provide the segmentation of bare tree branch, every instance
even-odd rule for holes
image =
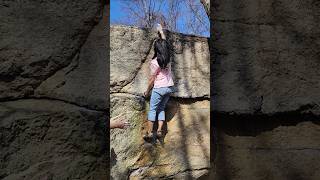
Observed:
[[[207,26],[204,28],[208,28],[208,26],[204,21],[203,16],[199,15],[199,10],[195,8],[195,6],[192,2],[192,0],[188,0],[187,2],[191,11],[192,11],[195,16],[203,26]]]
[[[122,19],[131,25],[149,28],[155,27],[156,24],[159,23],[166,29],[177,32],[178,31],[185,33],[203,35],[207,35],[209,28],[209,22],[203,7],[202,1],[196,0],[120,0],[122,7],[126,12],[127,17]]]

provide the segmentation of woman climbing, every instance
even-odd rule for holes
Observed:
[[[150,75],[147,89],[144,93],[145,98],[149,95],[152,88],[152,91],[150,101],[150,109],[148,113],[148,126],[147,133],[144,137],[145,140],[150,140],[153,136],[153,127],[157,118],[158,122],[158,128],[156,134],[158,138],[162,137],[163,133],[162,131],[163,123],[165,120],[165,107],[169,99],[170,94],[174,92],[173,87],[174,83],[172,77],[169,47],[162,29],[162,25],[158,24],[157,29],[160,38],[156,40],[154,44],[154,50],[155,54],[150,63]]]

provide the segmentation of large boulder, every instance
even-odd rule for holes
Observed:
[[[320,44],[319,13],[320,5],[318,1],[280,0],[269,1],[259,0],[215,0],[211,4],[213,26],[211,30],[212,34],[212,42],[210,47],[212,60],[212,81],[213,100],[211,105],[215,122],[214,139],[211,139],[216,151],[212,155],[215,166],[212,179],[280,179],[319,179],[320,143],[319,138],[320,134],[318,121],[320,113],[320,86],[319,82],[320,76]]]
[[[111,80],[111,94],[110,98],[111,118],[119,115],[130,121],[131,127],[125,130],[120,130],[116,129],[111,131],[111,176],[115,179],[143,179],[174,178],[178,179],[193,178],[198,178],[207,174],[210,166],[210,137],[209,80],[209,68],[208,39],[200,37],[192,36],[169,32],[165,32],[173,51],[172,61],[175,83],[178,91],[173,95],[167,107],[165,128],[168,129],[163,142],[158,141],[154,144],[145,142],[142,137],[146,131],[147,114],[149,106],[149,100],[144,98],[141,94],[146,90],[149,73],[149,63],[153,55],[153,42],[157,36],[155,31],[126,26],[111,26]]]
[[[108,16],[102,21],[103,9],[103,4],[101,0],[77,1],[9,1],[1,2],[0,11],[1,26],[0,31],[1,36],[0,49],[0,136],[1,140],[0,151],[0,179],[108,179],[107,170],[107,145],[106,130],[108,93],[107,84],[108,68],[107,57],[108,32],[104,30],[108,22]]]
[[[1,22],[1,37],[3,37],[0,43],[0,55],[1,59],[0,74],[1,79],[0,94],[0,99],[18,98],[33,94],[35,88],[39,86],[41,82],[49,77],[62,68],[70,64],[84,43],[90,31],[99,19],[98,17],[101,10],[101,1],[97,0],[92,0],[86,1],[66,1],[65,2],[53,1],[48,2],[42,1],[24,1],[23,4],[19,1],[6,1],[2,3],[0,12]]]
[[[257,179],[261,180],[276,179],[282,180],[289,179],[306,179],[315,180],[319,178],[319,159],[320,161],[319,145],[320,125],[316,118],[308,117],[304,117],[300,115],[289,116],[263,117],[246,117],[240,120],[237,115],[231,116],[216,116],[216,119],[221,121],[217,127],[214,140],[216,148],[215,154],[213,154],[215,161],[215,174],[214,178],[219,179]]]
[[[296,0],[292,1],[286,0],[269,1],[241,0],[237,1],[231,0],[225,1],[215,0],[212,20],[214,24],[212,32],[214,40],[212,50],[212,55],[214,55],[213,74],[213,87],[215,103],[213,103],[214,110],[221,112],[247,113],[249,114],[258,113],[271,114],[279,112],[300,111],[308,110],[315,114],[320,115],[319,81],[320,75],[319,51],[320,47],[320,32],[318,23],[320,19],[319,10],[319,3],[311,0],[303,1]]]
[[[109,35],[105,29],[108,24],[105,20],[101,20],[97,25],[93,27],[85,42],[75,55],[68,66],[57,71],[45,80],[35,89],[34,96],[37,97],[45,97],[73,102],[82,106],[102,110],[106,110],[107,104],[109,98],[107,85],[108,83],[108,61],[107,63],[108,52],[107,48]]]
[[[111,38],[110,42],[111,48],[111,69],[110,82],[112,92],[120,92],[140,95],[146,90],[149,72],[149,64],[154,54],[153,43],[157,36],[156,32],[146,29],[140,29],[135,27],[121,26],[111,26]],[[167,38],[171,45],[172,49],[172,62],[174,80],[177,91],[174,95],[175,97],[188,98],[208,98],[210,95],[210,88],[209,84],[210,80],[210,66],[209,57],[208,38],[183,35],[183,34],[167,32]]]
[[[1,164],[0,177],[7,180],[14,179],[98,179],[106,179],[106,161],[105,156],[106,152],[105,130],[106,112],[91,110],[61,101],[37,99],[24,99],[22,100],[10,101],[0,103],[0,109],[1,122],[0,126],[1,148]]]

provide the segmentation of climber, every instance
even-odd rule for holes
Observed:
[[[159,37],[154,44],[154,56],[150,63],[150,75],[147,89],[144,93],[145,98],[150,95],[150,91],[152,90],[150,101],[150,109],[148,113],[148,126],[146,135],[144,135],[144,140],[149,140],[154,137],[153,128],[154,123],[157,118],[158,122],[158,127],[156,135],[160,139],[163,135],[163,130],[162,132],[163,123],[165,120],[165,107],[169,99],[170,94],[174,92],[174,83],[172,77],[170,58],[169,46],[164,33],[163,34],[162,26],[158,23],[157,29]]]

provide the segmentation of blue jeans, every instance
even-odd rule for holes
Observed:
[[[158,114],[158,120],[160,121],[164,121],[165,119],[165,107],[169,99],[170,95],[170,94],[174,92],[173,86],[168,87],[154,88],[153,88],[150,101],[150,109],[148,115],[148,120],[153,121],[155,121]]]

